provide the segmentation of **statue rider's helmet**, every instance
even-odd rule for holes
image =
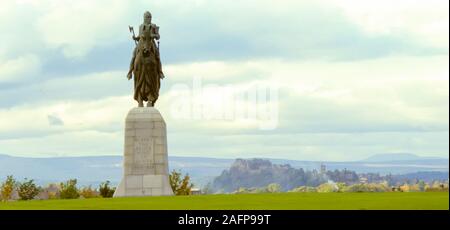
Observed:
[[[144,17],[144,23],[146,24],[150,24],[151,22],[152,16],[150,12],[148,11],[147,10],[144,14],[143,19]]]

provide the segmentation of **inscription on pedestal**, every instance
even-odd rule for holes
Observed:
[[[149,137],[136,137],[134,143],[134,151],[133,170],[133,174],[141,174],[150,173],[151,170],[154,163],[154,139]]]

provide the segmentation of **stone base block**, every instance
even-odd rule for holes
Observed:
[[[124,177],[114,193],[114,197],[122,197],[145,196],[169,196],[174,194],[171,188],[169,183],[169,179],[167,175],[126,175]]]

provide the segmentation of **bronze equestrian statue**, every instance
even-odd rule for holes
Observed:
[[[144,106],[144,101],[147,101],[147,107],[153,107],[159,96],[160,80],[164,78],[164,75],[162,71],[159,49],[159,41],[160,37],[159,32],[159,27],[151,23],[152,15],[148,11],[144,13],[144,22],[140,25],[138,36],[135,36],[133,28],[130,25],[129,29],[133,32],[133,37],[132,37],[136,44],[127,77],[129,81],[134,75],[134,98],[138,103],[139,108]],[[158,40],[158,46],[156,43]]]

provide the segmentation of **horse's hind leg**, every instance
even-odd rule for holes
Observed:
[[[154,106],[154,102],[153,99],[150,98],[152,98],[149,94],[149,99],[147,103],[147,107],[153,107]]]
[[[155,102],[156,102],[156,98],[155,100],[154,97],[151,92],[150,92],[147,97],[148,98],[147,107],[153,107]]]
[[[143,100],[141,96],[139,94],[138,96],[138,107],[143,107],[144,105],[143,104]]]

